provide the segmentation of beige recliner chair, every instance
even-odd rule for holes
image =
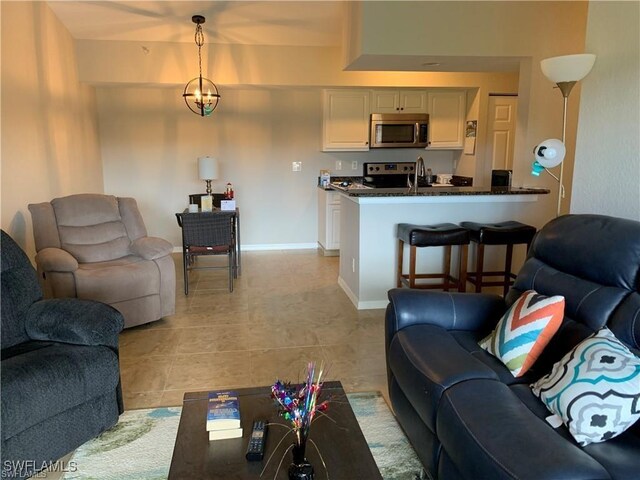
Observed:
[[[55,298],[69,297],[96,300],[109,304],[121,312],[125,318],[125,328],[153,321],[175,313],[175,265],[171,256],[172,245],[163,239],[147,236],[147,232],[135,199],[96,194],[79,194],[55,199],[50,202],[29,205],[33,223],[36,251],[36,263],[47,294]]]

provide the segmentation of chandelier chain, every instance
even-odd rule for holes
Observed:
[[[206,19],[201,15],[193,15],[192,20],[196,25],[194,40],[198,48],[198,58],[199,76],[189,81],[186,85],[182,96],[188,108],[194,113],[203,117],[211,115],[216,108],[221,97],[215,84],[210,79],[202,77],[202,48],[205,42],[202,25]]]
[[[202,65],[201,50],[204,43],[204,35],[202,30],[202,26],[199,22],[196,27],[195,38],[195,42],[198,47],[198,53],[199,69],[200,77],[202,77]]]

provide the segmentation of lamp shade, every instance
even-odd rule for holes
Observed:
[[[592,54],[576,54],[553,57],[545,59],[540,62],[542,72],[548,79],[555,83],[579,81],[585,77],[591,70],[595,62],[596,56]]]
[[[198,163],[199,179],[204,180],[214,180],[218,178],[219,169],[218,165],[218,161],[216,158],[208,156],[198,157]]]
[[[547,139],[534,148],[535,161],[537,161],[542,167],[549,168],[555,167],[561,163],[565,157],[566,151],[565,145],[559,139]]]

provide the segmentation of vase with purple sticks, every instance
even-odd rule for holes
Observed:
[[[306,448],[311,426],[317,412],[325,412],[328,407],[328,401],[317,402],[322,386],[322,366],[316,375],[315,363],[308,363],[306,380],[301,386],[294,386],[284,383],[279,380],[272,386],[272,395],[279,405],[281,415],[290,422],[295,436],[293,445],[291,447],[293,458],[288,470],[288,476],[290,480],[314,480],[314,469],[306,457]]]

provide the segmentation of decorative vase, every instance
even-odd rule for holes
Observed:
[[[289,466],[288,475],[289,480],[314,480],[314,470],[312,466],[305,457],[306,443],[306,438],[298,444],[294,445],[292,450],[293,458],[293,463]]]

